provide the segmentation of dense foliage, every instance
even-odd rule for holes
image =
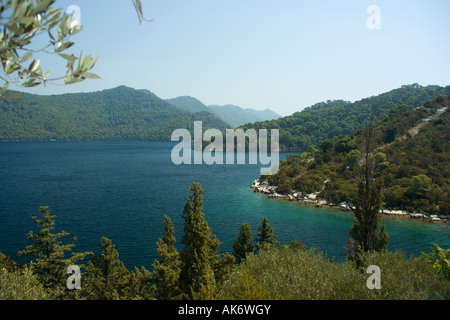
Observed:
[[[450,94],[450,87],[429,86],[423,87],[416,84],[405,86],[380,95],[363,99],[352,103],[347,101],[338,100],[319,103],[305,109],[290,116],[275,120],[253,123],[241,127],[244,129],[267,129],[270,133],[270,129],[280,129],[280,148],[284,151],[305,151],[308,147],[313,146],[317,148],[322,141],[342,135],[351,134],[357,130],[364,128],[373,110],[378,107],[374,120],[377,122],[385,118],[391,108],[404,104],[416,107],[422,106],[427,101],[433,99],[440,94]]]
[[[440,95],[433,100],[425,103],[423,107],[417,107],[402,105],[392,109],[386,118],[373,128],[373,133],[371,157],[374,162],[375,175],[383,180],[382,190],[385,208],[445,215],[450,215],[449,191],[450,183],[450,174],[449,170],[450,154],[449,144],[450,138],[450,103],[449,96]],[[305,193],[316,193],[330,203],[352,202],[356,194],[365,152],[365,130],[360,130],[352,135],[345,135],[323,141],[318,149],[312,148],[301,155],[289,156],[287,160],[282,162],[279,171],[276,175],[267,177],[269,183],[278,186],[277,192],[288,194],[294,191]]]
[[[257,254],[250,254],[245,262],[239,265],[224,284],[218,298],[227,299],[272,299],[295,300],[370,300],[449,299],[450,285],[449,281],[436,276],[435,272],[430,272],[430,266],[421,258],[406,258],[401,252],[369,253],[364,255],[362,265],[358,268],[350,261],[339,262],[331,261],[321,252],[315,249],[298,249],[290,245],[286,245],[281,248],[265,250]],[[366,285],[369,276],[365,272],[370,265],[378,265],[382,271],[381,284],[381,290],[369,290]]]
[[[63,244],[63,238],[70,235],[66,232],[54,233],[55,218],[45,206],[39,210],[42,216],[33,218],[40,230],[36,233],[30,232],[28,236],[30,243],[22,253],[32,258],[33,262],[25,265],[19,265],[0,253],[0,299],[11,300],[123,300],[146,299],[150,300],[195,299],[257,300],[276,299],[450,299],[450,285],[448,269],[448,251],[436,246],[432,252],[421,257],[406,258],[401,252],[364,253],[358,266],[351,260],[337,262],[329,259],[317,249],[307,249],[301,242],[295,241],[288,245],[281,246],[268,220],[263,218],[255,240],[248,225],[242,225],[234,247],[234,256],[229,253],[219,254],[218,250],[221,244],[208,225],[202,212],[204,191],[198,183],[193,185],[183,213],[184,229],[181,253],[175,246],[174,226],[169,217],[164,218],[164,233],[157,243],[158,257],[154,262],[152,272],[143,267],[128,271],[119,258],[119,254],[111,240],[103,237],[98,243],[101,250],[98,254],[73,252],[74,244]],[[369,278],[365,270],[372,265],[377,265],[382,271],[382,287],[373,291],[367,285]],[[79,286],[70,286],[76,284],[72,273],[67,273],[67,267],[75,263],[82,269]],[[87,264],[82,263],[88,257]]]
[[[45,96],[14,92],[16,98],[0,99],[0,140],[15,141],[38,141],[61,140],[77,141],[84,140],[135,140],[170,141],[172,132],[177,129],[183,128],[192,131],[194,126],[194,121],[203,121],[203,129],[212,128],[223,130],[227,129],[227,125],[210,113],[203,112],[197,113],[191,113],[171,105],[147,90],[136,90],[122,86],[117,88],[95,92]]]

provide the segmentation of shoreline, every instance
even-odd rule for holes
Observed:
[[[257,178],[250,187],[256,193],[261,193],[271,198],[298,202],[305,205],[321,208],[325,208],[338,210],[352,213],[354,207],[350,204],[345,202],[339,203],[328,203],[325,199],[317,197],[319,192],[308,194],[303,194],[300,192],[293,192],[289,195],[276,193],[276,186],[266,184],[258,179]],[[450,224],[450,216],[432,215],[424,212],[420,213],[414,212],[409,212],[402,210],[395,210],[384,208],[381,211],[382,215],[393,217],[399,217],[411,219],[416,219],[431,223],[435,223]]]

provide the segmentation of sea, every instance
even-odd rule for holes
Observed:
[[[170,217],[174,223],[177,249],[182,250],[181,238],[183,234],[183,210],[190,193],[189,188],[195,182],[200,183],[205,192],[203,212],[212,231],[222,243],[220,252],[231,252],[241,224],[248,223],[255,237],[262,218],[267,218],[281,244],[287,244],[297,239],[309,248],[319,248],[328,258],[342,261],[346,259],[345,247],[354,218],[350,212],[305,206],[299,203],[269,198],[253,191],[250,187],[260,174],[261,165],[247,164],[185,164],[177,165],[172,162],[171,154],[176,143],[169,142],[120,141],[82,142],[0,142],[0,251],[18,262],[28,262],[29,259],[15,256],[28,245],[27,232],[39,230],[33,222],[32,216],[40,216],[38,211],[41,206],[49,207],[52,214],[56,216],[54,233],[65,231],[71,235],[60,240],[65,244],[73,242],[72,238],[76,237],[74,252],[92,251],[95,255],[101,251],[98,244],[102,237],[111,238],[119,254],[119,259],[130,269],[144,267],[151,271],[153,262],[157,257],[156,242],[163,234],[164,216]],[[383,216],[383,220],[390,238],[388,250],[393,251],[401,250],[407,256],[419,256],[424,252],[430,252],[434,243],[446,248],[450,247],[450,231],[448,225],[425,223],[418,220]],[[285,159],[287,154],[281,154],[280,158]]]

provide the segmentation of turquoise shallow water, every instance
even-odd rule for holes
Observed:
[[[181,240],[183,224],[182,213],[189,193],[188,189],[194,181],[201,183],[205,193],[204,210],[207,220],[213,231],[223,243],[221,251],[231,251],[241,223],[249,223],[255,235],[262,217],[268,217],[281,243],[298,240],[310,247],[319,247],[330,257],[345,259],[344,246],[349,237],[348,232],[353,222],[352,214],[334,210],[307,207],[295,202],[271,199],[252,191],[249,187],[258,176],[261,166],[253,165],[175,165],[171,162],[170,153],[175,143],[133,142],[35,142],[31,143],[0,143],[0,251],[20,261],[15,255],[19,250],[23,250],[27,242],[26,233],[34,228],[31,217],[36,214],[39,206],[49,206],[57,217],[56,231],[65,230],[78,238],[76,250],[98,252],[97,244],[102,236],[110,237],[116,245],[121,259],[128,267],[143,266],[149,268],[156,255],[156,242],[162,234],[164,214],[171,217],[175,225],[177,240]],[[450,246],[449,227],[436,224],[425,224],[414,220],[397,218],[383,218],[391,238],[389,246],[391,250],[401,249],[409,255],[419,255],[421,251],[429,251],[432,243],[438,243],[445,248]]]

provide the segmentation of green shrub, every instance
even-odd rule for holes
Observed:
[[[423,253],[426,260],[432,264],[433,268],[435,268],[438,272],[438,273],[443,275],[444,276],[449,280],[450,280],[450,249],[444,249],[439,246],[440,245],[434,244],[434,250],[429,254]]]
[[[368,253],[363,256],[361,269],[357,269],[354,263],[349,261],[339,262],[330,260],[321,252],[315,249],[299,250],[290,246],[284,246],[280,249],[263,250],[258,254],[251,254],[231,275],[229,279],[222,288],[221,298],[249,299],[253,297],[258,298],[256,292],[279,299],[296,300],[367,300],[450,299],[450,281],[441,277],[423,258],[407,258],[400,252]],[[381,276],[381,289],[368,289],[367,282],[371,275],[365,272],[370,265],[375,265],[380,268]]]
[[[363,259],[363,265],[366,267],[370,265],[376,265],[380,267],[381,271],[381,280],[382,286],[381,290],[373,290],[374,299],[412,300],[450,299],[450,281],[441,277],[436,270],[431,267],[424,259],[417,257],[406,258],[402,252],[398,251],[397,252],[377,253],[366,254]]]
[[[276,297],[273,293],[268,290],[264,280],[258,280],[254,273],[254,271],[248,268],[244,267],[238,271],[233,273],[232,277],[227,281],[223,285],[220,292],[218,293],[217,298],[224,300],[274,300],[281,297]]]
[[[9,257],[0,252],[0,269],[5,269],[8,271],[13,271],[15,268],[15,262]]]
[[[30,269],[18,270],[10,272],[3,268],[4,269],[0,269],[0,300],[47,300],[48,298],[43,287],[37,280],[33,275]]]
[[[248,256],[246,260],[239,268],[237,272],[243,274],[249,273],[253,275],[258,283],[264,283],[267,290],[271,295],[280,299],[295,300],[317,300],[350,299],[358,298],[358,292],[362,292],[365,286],[364,277],[356,272],[350,263],[340,264],[329,261],[319,252],[315,250],[300,250],[291,246],[284,246],[280,249],[275,249],[263,250],[257,255],[253,254]],[[359,278],[361,283],[359,290],[355,290],[347,291],[349,282],[357,283]],[[234,275],[230,278],[231,284],[226,289],[236,289],[238,282]]]

